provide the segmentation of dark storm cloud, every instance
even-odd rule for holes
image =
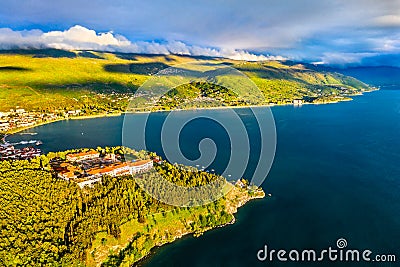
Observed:
[[[274,53],[286,55],[299,59],[305,59],[332,63],[361,62],[363,58],[394,54],[399,53],[400,1],[396,0],[338,0],[334,1],[312,0],[223,1],[219,0],[207,1],[120,1],[63,1],[26,0],[22,1],[1,1],[0,6],[0,26],[17,30],[38,28],[44,31],[68,29],[77,24],[102,32],[114,31],[132,41],[166,40],[172,42],[177,40],[203,47],[212,47],[229,50],[242,49],[261,53],[270,51]]]

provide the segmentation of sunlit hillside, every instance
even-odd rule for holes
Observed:
[[[3,51],[0,55],[0,111],[6,111],[19,107],[27,110],[50,111],[80,109],[87,113],[123,111],[128,103],[128,99],[143,82],[151,75],[156,73],[160,70],[180,63],[204,60],[212,60],[229,64],[248,75],[264,93],[266,103],[290,103],[294,98],[307,99],[317,99],[346,94],[354,94],[366,89],[366,85],[354,79],[335,73],[318,72],[307,68],[304,65],[273,61],[254,63],[215,58],[194,57],[173,55],[144,55],[81,51],[40,50],[30,51],[20,50],[16,51]]]

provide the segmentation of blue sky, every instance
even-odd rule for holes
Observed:
[[[280,56],[291,59],[342,65],[391,65],[400,66],[400,0],[301,0],[275,0],[223,1],[219,0],[187,1],[178,0],[170,1],[106,1],[102,0],[92,1],[16,0],[12,1],[2,0],[0,4],[0,48],[54,47],[68,49],[101,49],[111,51],[153,53],[179,53],[183,54],[225,56],[233,58],[256,59],[276,58],[267,55]]]

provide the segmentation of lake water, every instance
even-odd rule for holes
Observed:
[[[371,250],[375,254],[396,254],[400,261],[400,87],[391,87],[355,97],[354,101],[325,105],[281,106],[272,108],[277,128],[277,149],[272,169],[262,186],[272,197],[250,202],[238,211],[236,224],[207,232],[199,238],[186,237],[174,243],[155,249],[151,256],[141,262],[141,266],[318,266],[309,263],[277,262],[258,262],[256,253],[266,245],[271,249],[315,249],[336,248],[336,239],[345,238],[350,249]],[[113,146],[121,144],[122,116],[84,120],[74,120],[58,122],[27,130],[38,134],[33,137],[19,134],[9,137],[7,141],[16,142],[32,138],[42,140],[43,151],[56,151],[79,147]],[[183,132],[181,143],[183,153],[196,159],[198,140],[211,133],[222,152],[227,146],[226,135],[209,121],[203,120],[194,123]],[[151,149],[162,155],[157,130],[166,114],[160,113],[153,116],[151,129],[154,129],[148,142]],[[252,149],[257,150],[257,131],[247,109],[239,110],[249,133],[253,136]],[[322,266],[400,266],[395,264],[325,262]],[[224,157],[218,157],[212,167],[219,171],[227,161]],[[245,175],[250,176],[257,160],[252,157]],[[200,111],[205,112],[225,112],[221,111]]]

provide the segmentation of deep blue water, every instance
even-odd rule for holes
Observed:
[[[349,248],[362,250],[369,249],[375,254],[397,254],[398,264],[355,263],[335,262],[318,266],[400,266],[400,88],[391,87],[355,97],[354,101],[325,105],[305,105],[301,107],[283,106],[272,108],[276,123],[278,140],[275,160],[268,176],[262,186],[267,193],[272,193],[273,197],[251,202],[238,211],[236,224],[207,232],[199,238],[186,237],[181,240],[154,250],[153,254],[142,262],[142,266],[316,266],[309,263],[258,262],[256,252],[266,244],[272,249],[323,249],[330,246],[335,247],[337,238],[346,238]],[[44,151],[54,151],[77,147],[115,146],[121,144],[122,116],[84,120],[64,121],[38,127],[28,131],[39,133],[34,137],[17,134],[6,139],[13,142],[31,138],[43,140]],[[223,151],[227,146],[226,136],[218,130],[218,126],[204,119],[183,132],[182,149],[188,157],[196,157],[198,140],[208,132],[221,143],[219,148]],[[153,120],[153,132],[148,145],[161,155],[156,130],[165,113],[158,113]],[[253,137],[252,148],[257,151],[257,129],[250,117],[246,119],[247,109],[237,111],[243,115],[247,129]],[[213,166],[218,170],[224,163],[224,157],[220,157]],[[251,176],[251,165],[245,175]],[[251,158],[250,165],[255,164],[256,160]]]

